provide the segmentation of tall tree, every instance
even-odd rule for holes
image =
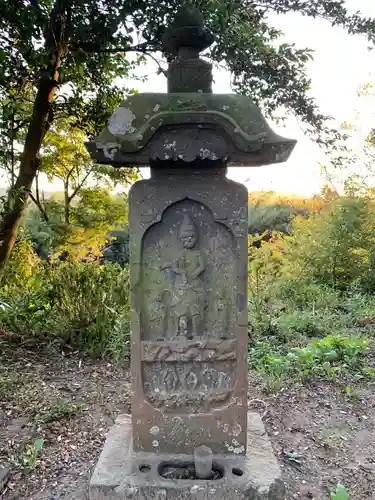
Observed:
[[[130,51],[146,54],[160,50],[162,36],[166,26],[185,0],[34,0],[0,0],[0,99],[9,88],[19,86],[26,82],[35,92],[32,112],[28,120],[27,130],[17,178],[9,194],[0,225],[0,273],[4,266],[15,240],[23,210],[39,167],[39,153],[45,134],[57,113],[75,114],[78,123],[93,133],[113,108],[118,92],[112,88],[114,78],[128,75],[130,66],[127,58],[118,56]],[[267,16],[269,9],[281,13],[296,12],[313,17],[322,17],[352,33],[366,34],[372,43],[375,38],[375,20],[365,18],[358,13],[350,16],[343,0],[193,0],[200,7],[208,25],[217,36],[217,41],[208,55],[217,63],[224,64],[232,73],[235,90],[250,96],[270,115],[280,106],[286,106],[311,126],[317,140],[331,148],[337,148],[336,141],[341,137],[327,126],[326,117],[321,114],[315,102],[308,94],[310,82],[305,73],[305,65],[311,56],[311,52],[288,44],[276,45],[280,32],[268,25]],[[93,104],[84,102],[89,96]]]

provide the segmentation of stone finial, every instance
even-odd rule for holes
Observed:
[[[202,15],[198,8],[187,1],[178,11],[174,20],[166,32],[163,42],[165,50],[175,56],[182,55],[180,50],[189,48],[191,51],[195,50],[195,58],[202,51],[209,47],[214,41],[214,36],[205,29]]]
[[[205,29],[202,15],[198,8],[187,1],[178,11],[174,20],[171,25],[166,31],[163,41],[164,51],[174,56],[174,60],[170,63],[168,73],[168,93],[191,92],[195,92],[212,93],[212,66],[209,62],[204,61],[199,58],[199,53],[209,47],[214,41],[214,37],[209,31]]]

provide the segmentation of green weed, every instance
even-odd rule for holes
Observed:
[[[334,449],[340,448],[342,446],[343,442],[343,437],[341,436],[335,431],[328,429],[324,429],[319,433],[317,437],[321,445],[327,448]]]
[[[340,374],[351,376],[363,373],[364,359],[370,344],[369,340],[361,337],[338,335],[329,335],[321,339],[312,339],[310,343],[303,347],[291,347],[287,346],[277,347],[274,342],[268,340],[256,342],[249,350],[249,363],[250,367],[274,379],[294,378],[303,382],[315,378],[323,377],[334,378]]]
[[[360,392],[354,389],[350,386],[346,386],[345,388],[345,392],[348,397],[349,398],[356,402],[358,402],[361,400],[361,396]]]
[[[11,307],[0,310],[0,325],[18,334],[18,338],[24,344],[63,346],[68,345],[91,356],[99,356],[105,353],[109,356],[116,356],[115,347],[120,347],[120,333],[125,332],[128,336],[129,328],[121,330],[118,323],[125,324],[129,319],[129,271],[116,264],[106,264],[102,266],[97,263],[64,262],[52,267],[43,267],[27,280],[23,289],[4,287],[1,292],[0,298],[8,303]]]
[[[23,444],[18,451],[10,456],[10,460],[14,466],[32,471],[35,470],[38,464],[38,461],[43,451],[44,447],[44,441],[41,437],[34,440],[24,443]]]
[[[83,405],[79,403],[72,403],[61,400],[55,403],[52,407],[47,410],[39,417],[38,422],[41,424],[46,424],[54,422],[63,420],[64,419],[68,419],[76,415],[83,410]]]
[[[345,486],[341,484],[338,484],[331,493],[331,500],[349,500],[349,493]]]

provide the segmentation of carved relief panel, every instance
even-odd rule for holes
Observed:
[[[153,179],[136,184],[132,191],[130,199],[131,261],[132,271],[132,348],[134,445],[136,449],[154,451],[175,451],[168,438],[168,431],[182,432],[166,428],[177,417],[182,423],[184,444],[179,444],[181,452],[190,450],[198,430],[210,424],[210,414],[216,413],[219,422],[228,416],[241,430],[236,439],[246,441],[246,351],[247,337],[246,324],[242,325],[243,318],[247,321],[246,309],[247,223],[244,190],[222,176],[216,178],[207,175],[195,178],[190,175]],[[163,438],[151,440],[148,429],[166,427]],[[222,439],[218,437],[217,450],[223,447]],[[224,424],[218,429],[226,429]]]
[[[235,320],[236,273],[235,250],[235,242],[232,233],[224,226],[214,221],[211,211],[204,205],[187,198],[168,207],[162,216],[162,221],[149,228],[143,238],[141,268],[141,288],[144,298],[141,308],[141,324],[142,340],[164,341],[169,340],[191,340],[202,338],[226,339],[233,335],[233,328]]]
[[[161,221],[151,226],[144,235],[142,245],[140,289],[143,297],[140,313],[141,339],[148,348],[175,347],[175,357],[164,361],[144,359],[142,369],[143,384],[145,397],[154,407],[172,411],[197,413],[219,407],[228,402],[234,381],[234,363],[216,360],[222,349],[221,344],[234,336],[236,289],[236,243],[232,233],[223,225],[214,221],[212,213],[204,204],[186,198],[171,205],[164,211]],[[199,351],[193,347],[199,345],[201,351],[207,350],[203,340],[211,340],[211,358],[204,363],[198,361]],[[230,348],[232,359],[236,357],[233,344]]]

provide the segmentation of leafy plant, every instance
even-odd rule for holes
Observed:
[[[364,360],[370,344],[369,340],[359,337],[350,337],[338,335],[329,335],[321,339],[314,339],[304,347],[292,347],[284,346],[280,348],[269,342],[256,342],[254,346],[250,346],[249,355],[250,366],[268,377],[276,379],[284,379],[288,377],[303,381],[316,377],[335,377],[340,374],[351,376],[356,376],[361,373],[366,373]]]
[[[293,223],[293,235],[285,240],[284,250],[286,267],[289,267],[288,273],[298,279],[303,277],[320,284],[328,285],[339,290],[346,290],[355,282],[364,278],[369,272],[371,250],[374,244],[373,239],[372,215],[373,207],[369,200],[353,197],[342,197],[334,200],[321,210],[320,215],[315,215],[306,220],[298,216]]]
[[[62,262],[53,267],[42,267],[40,271],[28,280],[26,286],[21,289],[3,289],[3,295],[7,297],[10,307],[0,311],[0,324],[18,334],[20,342],[28,342],[54,344],[58,346],[68,345],[94,356],[105,354],[109,342],[108,353],[115,355],[114,346],[120,346],[120,336],[123,341],[122,350],[127,351],[127,344],[129,313],[129,278],[128,269],[109,263],[102,265],[98,263]]]
[[[104,354],[116,364],[120,365],[129,360],[130,356],[130,312],[128,307],[126,307],[116,320],[106,342],[105,350]]]
[[[58,400],[52,407],[47,410],[38,418],[38,422],[42,424],[46,424],[70,418],[78,413],[83,409],[83,405],[79,403],[75,403],[67,402],[63,400]]]
[[[331,500],[349,500],[349,493],[345,486],[341,484],[338,484],[331,493]]]
[[[18,467],[24,468],[31,471],[35,470],[38,464],[38,460],[42,453],[44,448],[44,442],[43,438],[38,438],[32,441],[24,443],[16,454],[12,454],[10,457],[11,462]]]

